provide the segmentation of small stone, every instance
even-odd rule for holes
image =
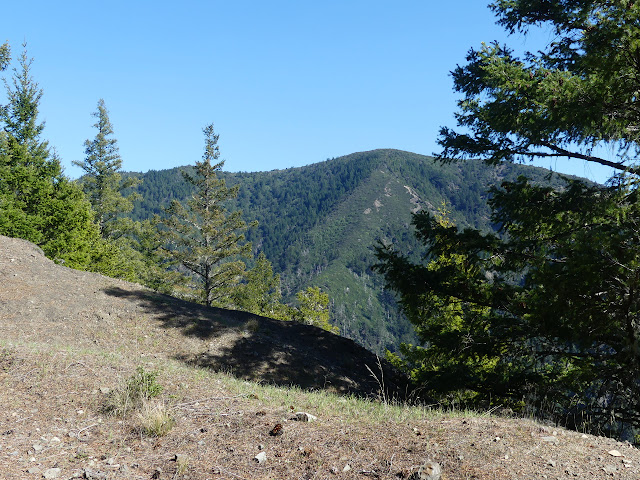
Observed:
[[[347,472],[351,470],[351,468],[349,464],[346,464],[344,468],[343,467],[343,472]]]
[[[174,457],[174,461],[179,464],[187,464],[188,462],[188,457],[184,454],[176,454]]]
[[[32,447],[34,451],[35,452],[39,452],[43,450],[45,448],[42,445],[38,444],[34,444]]]
[[[84,478],[88,480],[104,480],[107,478],[107,474],[103,472],[99,471],[89,470],[91,469],[85,469],[84,472]]]
[[[317,420],[319,418],[311,414],[304,412],[296,412],[295,415],[294,419],[298,421],[308,422],[312,422]]]
[[[616,457],[620,457],[623,455],[617,450],[611,450],[607,452],[609,453],[609,455]]]
[[[100,387],[100,393],[101,393],[105,395],[110,393],[111,389],[107,387]]]
[[[49,442],[51,444],[57,444],[61,443],[61,442],[60,438],[53,436]]]
[[[616,472],[617,472],[617,467],[613,465],[607,465],[603,467],[603,470],[605,473],[612,474]]]
[[[59,477],[61,473],[61,469],[59,468],[51,468],[44,471],[43,476],[46,479],[54,479]]]
[[[39,471],[41,471],[39,467],[32,467],[27,470],[27,472],[30,474],[36,474],[41,472]]]
[[[544,436],[546,437],[541,437],[541,440],[544,442],[550,443],[556,445],[560,442],[556,436]]]
[[[436,462],[430,461],[426,461],[419,469],[417,473],[417,480],[440,480],[442,474],[442,470],[440,465]]]
[[[266,460],[266,452],[262,451],[255,456],[254,459],[260,464],[264,463]]]
[[[550,459],[547,463],[549,466],[554,467],[556,466],[556,464],[555,460]]]

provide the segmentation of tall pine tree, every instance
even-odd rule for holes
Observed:
[[[639,194],[640,112],[638,108],[640,41],[640,3],[631,1],[583,0],[497,0],[491,5],[500,23],[511,33],[545,25],[555,33],[550,44],[542,51],[519,57],[498,42],[469,52],[466,65],[457,67],[453,73],[455,89],[463,95],[456,116],[460,130],[441,129],[441,160],[480,158],[491,164],[526,159],[562,157],[604,165],[621,172],[602,186],[566,178],[562,188],[554,189],[523,178],[494,187],[489,194],[493,221],[503,235],[470,229],[462,230],[426,210],[414,215],[413,225],[425,251],[419,263],[389,245],[378,247],[379,271],[385,274],[388,286],[397,292],[404,311],[415,326],[422,345],[403,345],[404,358],[396,358],[427,393],[444,401],[458,394],[476,406],[499,402],[519,408],[524,405],[574,426],[628,438],[640,430],[640,198]]]
[[[39,245],[47,256],[76,268],[89,268],[100,236],[93,221],[94,215],[81,190],[64,176],[59,159],[51,151],[47,142],[40,139],[45,124],[38,121],[38,110],[42,92],[30,74],[32,60],[27,57],[26,47],[19,59],[19,66],[13,69],[12,81],[4,80],[7,93],[8,103],[0,112],[0,124],[2,128],[0,135],[0,234],[27,239]],[[5,66],[8,61],[8,48],[5,44],[0,56]]]
[[[94,139],[85,141],[85,158],[83,162],[76,161],[72,162],[83,169],[85,173],[81,180],[82,187],[96,213],[102,236],[107,239],[117,239],[132,229],[131,222],[121,216],[133,211],[133,202],[140,197],[136,194],[123,195],[124,191],[141,183],[136,177],[130,177],[123,179],[121,173],[122,162],[112,126],[104,100],[100,99],[97,106],[97,111],[92,114],[97,120],[93,126],[98,130]]]
[[[245,270],[245,264],[240,257],[251,255],[251,244],[244,241],[244,233],[248,225],[242,220],[242,211],[228,212],[224,202],[237,196],[238,187],[227,187],[224,180],[219,178],[216,173],[223,167],[225,161],[219,161],[218,135],[214,131],[214,127],[212,123],[203,129],[205,136],[205,151],[202,161],[195,163],[195,175],[183,173],[186,180],[196,187],[196,191],[186,205],[175,200],[166,211],[167,217],[160,229],[165,241],[163,249],[166,255],[188,272],[191,281],[187,287],[186,295],[199,301],[207,306],[216,305],[226,306],[232,303],[231,296],[234,288],[242,278]]]

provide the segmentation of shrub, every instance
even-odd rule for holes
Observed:
[[[162,386],[157,383],[156,379],[159,371],[145,371],[142,366],[138,366],[135,373],[130,377],[126,381],[122,386],[111,393],[105,403],[103,410],[106,413],[124,416],[132,409],[137,409],[141,407],[143,403],[159,395],[162,391]]]

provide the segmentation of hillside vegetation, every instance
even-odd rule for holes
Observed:
[[[451,219],[461,227],[471,226],[485,230],[492,228],[486,193],[489,186],[525,175],[535,182],[558,183],[558,176],[544,169],[508,163],[495,169],[475,161],[444,165],[436,162],[430,157],[397,150],[376,150],[353,154],[298,168],[265,172],[242,173],[222,172],[220,176],[231,185],[240,185],[238,197],[229,207],[242,209],[246,222],[258,220],[258,227],[249,230],[247,236],[256,251],[264,252],[282,278],[285,299],[292,301],[296,292],[313,285],[321,287],[330,296],[332,322],[338,326],[342,335],[355,340],[375,352],[382,353],[387,349],[396,351],[400,342],[415,342],[413,328],[399,312],[392,295],[384,291],[382,278],[370,270],[376,259],[372,251],[377,241],[392,241],[409,253],[418,249],[411,225],[412,213],[422,209],[433,212],[445,205],[451,212]],[[143,180],[137,191],[143,196],[131,213],[138,221],[159,213],[174,199],[185,200],[193,192],[181,173],[184,167],[135,175]]]

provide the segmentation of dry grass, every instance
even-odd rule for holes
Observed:
[[[175,420],[163,400],[156,402],[144,402],[138,415],[138,417],[142,431],[145,435],[152,437],[162,437],[168,434],[175,425]]]

